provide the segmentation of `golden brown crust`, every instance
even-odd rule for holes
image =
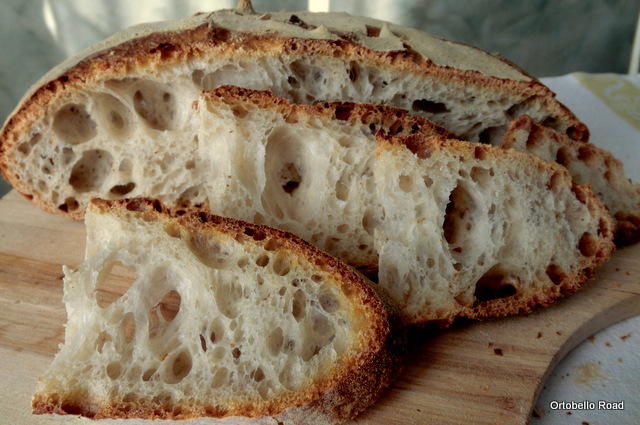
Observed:
[[[6,180],[29,199],[45,210],[55,212],[55,207],[37,197],[23,178],[12,167],[12,152],[16,147],[19,135],[28,133],[33,118],[38,116],[44,107],[66,93],[105,80],[144,73],[146,68],[152,70],[207,57],[248,55],[303,57],[313,55],[342,58],[345,62],[365,63],[381,69],[396,69],[462,89],[471,86],[479,87],[499,93],[517,94],[526,102],[541,102],[553,115],[552,124],[578,140],[588,140],[588,129],[568,109],[555,100],[555,95],[538,81],[527,76],[522,80],[499,78],[471,69],[462,69],[439,65],[413,50],[406,42],[403,50],[377,51],[366,47],[356,38],[342,34],[337,38],[333,32],[333,39],[286,37],[264,32],[239,31],[217,25],[215,13],[206,17],[185,19],[183,23],[166,28],[165,26],[149,27],[138,31],[130,30],[109,40],[70,60],[48,74],[30,91],[7,121],[0,134],[0,168]],[[81,211],[67,214],[76,219],[81,219]],[[495,62],[506,62],[496,57]]]
[[[353,418],[375,401],[399,373],[402,367],[405,347],[404,323],[397,308],[379,288],[375,288],[354,270],[292,234],[269,227],[200,212],[181,214],[172,213],[158,200],[142,198],[111,201],[93,199],[90,206],[95,212],[121,215],[133,214],[147,221],[160,221],[174,232],[184,231],[205,234],[222,233],[238,240],[289,253],[291,257],[302,257],[317,267],[318,272],[330,276],[344,291],[348,291],[356,307],[364,312],[366,327],[357,337],[363,346],[354,347],[354,352],[321,379],[302,390],[288,393],[270,400],[242,400],[226,405],[223,409],[206,404],[166,406],[107,400],[99,406],[88,404],[77,394],[52,395],[39,393],[33,398],[32,407],[34,413],[78,414],[96,419],[110,418],[187,419],[198,417],[232,418],[236,416],[254,418],[258,423],[265,417],[274,417],[286,423],[293,418],[316,418],[313,423],[337,423]]]

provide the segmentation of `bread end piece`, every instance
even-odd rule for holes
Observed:
[[[68,314],[64,345],[40,381],[31,405],[35,414],[72,414],[94,418],[185,419],[210,416],[231,423],[339,423],[352,418],[375,402],[401,369],[405,344],[404,326],[400,314],[388,299],[355,271],[293,235],[271,228],[203,213],[171,214],[160,201],[149,199],[129,199],[116,201],[92,200],[87,211],[87,259],[76,270],[65,268],[65,302]]]

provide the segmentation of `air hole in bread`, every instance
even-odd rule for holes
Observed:
[[[241,355],[241,350],[237,347],[235,347],[232,351],[232,356],[234,359],[238,359]]]
[[[434,182],[433,179],[427,176],[424,176],[423,179],[424,184],[426,188],[431,188]]]
[[[413,180],[411,176],[407,175],[400,175],[399,178],[399,186],[400,188],[403,192],[408,193],[412,191],[414,187],[413,186]]]
[[[443,225],[443,234],[446,241],[451,246],[453,251],[458,238],[466,230],[466,225],[470,219],[468,215],[475,209],[475,203],[466,189],[459,184],[450,194],[449,201],[446,207]]]
[[[362,226],[365,232],[369,234],[369,235],[373,235],[374,229],[380,224],[380,220],[378,216],[376,211],[372,208],[366,208],[363,214],[362,222]]]
[[[260,382],[264,380],[266,376],[265,375],[263,371],[260,367],[257,367],[250,375],[253,380],[257,382]]]
[[[299,81],[293,76],[289,76],[287,79],[287,81],[291,88],[296,89],[300,87]]]
[[[112,136],[117,137],[123,137],[127,131],[131,129],[131,125],[129,119],[132,111],[117,98],[109,94],[103,93],[95,96],[96,103],[93,112],[98,120],[100,125]]]
[[[234,116],[240,119],[244,118],[249,114],[248,110],[240,106],[236,105],[235,104],[232,108],[232,112]]]
[[[289,162],[284,164],[280,172],[280,185],[284,191],[286,193],[290,195],[298,188],[301,182],[301,176],[295,164]]]
[[[107,263],[99,274],[95,292],[96,301],[99,307],[106,308],[122,296],[131,286],[138,277],[137,271],[134,266],[126,266],[118,260]]]
[[[556,285],[560,285],[565,280],[567,276],[564,272],[561,267],[555,264],[551,264],[546,268],[546,273],[550,280]]]
[[[271,354],[275,356],[275,355],[279,354],[283,345],[284,340],[284,336],[282,328],[276,326],[270,333],[267,339],[267,346]]]
[[[500,140],[500,135],[503,130],[499,127],[488,127],[479,132],[477,138],[477,142],[485,144],[490,144],[494,140]]]
[[[196,185],[188,188],[181,193],[175,203],[179,208],[184,208],[186,209],[193,206],[196,207],[204,203],[206,198],[201,197],[202,192],[203,193],[201,185]]]
[[[122,370],[122,366],[120,362],[118,361],[113,361],[115,362],[110,362],[106,367],[106,373],[109,378],[113,380],[115,380],[119,378],[121,374]]]
[[[133,182],[128,182],[128,183],[120,185],[116,185],[111,188],[110,191],[111,194],[117,197],[123,197],[131,192],[136,186],[137,185]]]
[[[133,95],[133,103],[136,113],[152,128],[161,131],[169,130],[174,128],[177,115],[177,107],[175,97],[158,84],[150,81],[140,81],[137,86],[137,89]]]
[[[58,209],[65,212],[69,212],[77,210],[79,207],[79,202],[73,197],[69,197],[65,199],[64,203],[58,206]]]
[[[105,180],[111,173],[113,161],[112,155],[108,151],[97,149],[84,151],[82,156],[73,166],[69,179],[69,184],[77,191],[81,193],[92,191],[100,188]]]
[[[244,234],[250,237],[256,241],[261,241],[265,239],[267,235],[266,235],[265,231],[258,228],[249,227],[245,227],[244,232]]]
[[[356,61],[351,61],[347,70],[348,75],[351,82],[354,83],[358,78],[360,73],[359,66]]]
[[[280,276],[286,276],[291,270],[290,262],[286,256],[282,255],[277,255],[274,260],[272,264],[272,268],[273,272]]]
[[[556,162],[561,165],[565,166],[569,164],[570,160],[570,155],[567,149],[563,147],[560,147],[556,153],[555,162]]]
[[[296,321],[299,322],[305,317],[306,313],[306,302],[307,304],[306,296],[303,290],[299,289],[293,294],[292,305],[292,314]]]
[[[366,27],[367,36],[370,37],[380,37],[381,27],[372,26],[368,25],[365,25]]]
[[[235,262],[235,256],[236,248],[230,243],[226,243],[223,241],[216,241],[204,234],[199,232],[193,232],[188,239],[188,244],[189,248],[199,261],[205,265],[217,269],[223,269],[228,267]]]
[[[192,81],[198,88],[202,89],[203,78],[204,76],[204,71],[201,69],[197,69],[192,72],[191,77]]]
[[[335,191],[336,197],[339,200],[344,201],[348,200],[350,189],[349,187],[341,177],[337,182],[335,187]]]
[[[412,111],[417,112],[431,114],[438,114],[445,113],[450,111],[445,103],[432,101],[425,99],[419,99],[412,102]]]
[[[157,369],[155,368],[149,368],[144,372],[142,376],[142,380],[146,382],[150,381],[153,375],[156,373]]]
[[[218,388],[222,386],[227,384],[229,371],[226,367],[219,367],[214,374],[212,379],[211,382],[211,387],[214,388]]]
[[[200,346],[203,352],[206,352],[207,350],[207,342],[205,336],[202,334],[199,335],[200,342]]]
[[[34,132],[31,136],[28,141],[23,142],[19,144],[17,148],[19,152],[26,156],[31,152],[32,147],[39,143],[42,138],[42,134],[38,132]]]
[[[171,359],[165,360],[165,365],[170,365],[165,372],[164,377],[164,381],[169,384],[175,384],[181,382],[190,372],[192,368],[192,358],[190,353],[186,350],[182,350]]]
[[[232,281],[225,284],[216,285],[215,290],[215,300],[219,310],[221,313],[230,319],[235,319],[238,315],[240,311],[239,303],[243,297],[243,288],[241,284],[235,281]],[[229,329],[233,330],[237,324],[234,320],[229,325]]]
[[[128,312],[123,316],[121,324],[121,331],[123,335],[123,340],[128,344],[132,342],[135,338],[136,326],[134,317],[132,312]]]
[[[225,328],[220,318],[215,318],[211,325],[209,338],[211,343],[215,344],[221,341],[224,337],[225,332]]]
[[[158,306],[161,314],[165,321],[170,322],[174,320],[180,310],[181,302],[181,296],[176,290],[172,290],[165,294],[165,295],[159,303]]]
[[[64,106],[55,114],[52,127],[54,132],[58,138],[67,143],[74,144],[85,142],[96,136],[97,132],[95,122],[87,111],[86,106],[76,103],[72,103]]]
[[[266,267],[268,264],[270,260],[269,256],[266,254],[261,254],[256,258],[255,263],[260,267]]]
[[[590,232],[585,232],[581,237],[579,241],[578,246],[580,252],[583,256],[588,257],[594,256],[597,252],[599,247],[599,241],[597,237],[594,237]]]
[[[280,373],[278,377],[278,379],[281,385],[285,388],[289,390],[293,390],[295,389],[294,382],[294,378],[292,375],[292,371],[288,368],[284,368]]]
[[[493,267],[482,276],[476,283],[474,295],[478,301],[483,302],[507,297],[515,295],[517,292],[517,286],[518,282],[517,277],[511,275],[503,271],[499,265]]]
[[[336,295],[332,292],[332,288],[328,287],[327,285],[323,285],[323,286],[320,290],[319,300],[320,304],[324,311],[328,313],[332,314],[339,310],[340,306],[340,302]]]
[[[104,346],[108,343],[112,341],[112,337],[111,336],[108,332],[104,331],[102,331],[98,336],[95,342],[95,348],[98,353],[102,353]]]

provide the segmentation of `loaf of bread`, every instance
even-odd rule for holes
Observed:
[[[291,234],[263,226],[196,212],[179,216],[171,215],[158,200],[135,199],[91,202],[86,217],[86,260],[76,269],[64,268],[64,300],[68,314],[64,343],[52,364],[40,379],[32,404],[34,412],[81,415],[93,418],[187,419],[197,417],[223,418],[225,423],[331,424],[348,420],[373,403],[401,369],[406,342],[402,322],[395,307],[360,274]]]
[[[556,100],[554,94],[536,79],[504,60],[475,48],[434,37],[418,31],[372,19],[337,13],[256,13],[246,0],[235,10],[223,10],[175,21],[141,25],[128,29],[66,61],[46,75],[27,93],[0,133],[0,168],[8,181],[19,191],[43,208],[80,218],[86,203],[77,202],[77,194],[94,190],[77,182],[76,176],[86,170],[100,174],[88,165],[96,158],[100,164],[109,164],[111,159],[98,149],[87,150],[84,146],[141,136],[165,139],[167,133],[183,131],[190,123],[191,105],[200,91],[224,85],[235,85],[253,89],[267,89],[296,103],[312,103],[320,101],[349,101],[391,105],[431,119],[463,139],[499,145],[506,130],[515,118],[526,115],[539,124],[571,139],[587,141],[588,129],[570,111]],[[131,171],[126,164],[119,164],[117,181],[102,182],[111,186],[113,198],[144,189],[127,178]],[[637,190],[631,210],[610,210],[623,221],[640,219]],[[69,180],[72,191],[59,191],[54,180]],[[614,198],[629,196],[612,185],[608,188]],[[587,181],[601,178],[597,169],[585,174]],[[76,173],[64,174],[61,169],[70,164]],[[52,151],[63,160],[52,163]]]
[[[590,276],[592,270],[608,258],[612,249],[612,223],[607,211],[588,187],[575,186],[564,167],[519,152],[452,139],[451,134],[427,120],[390,107],[346,103],[297,105],[266,92],[226,86],[202,93],[178,129],[151,133],[141,123],[123,137],[99,136],[75,147],[76,161],[66,161],[64,152],[50,152],[51,163],[60,164],[53,188],[58,193],[73,194],[78,211],[84,209],[90,199],[120,196],[118,187],[132,188],[126,196],[158,198],[174,211],[203,210],[288,231],[375,278],[402,309],[408,322],[416,324],[434,320],[448,322],[459,316],[478,318],[515,313],[551,302],[561,294],[575,290]]]

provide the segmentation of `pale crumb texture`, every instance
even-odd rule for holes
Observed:
[[[75,188],[74,205],[85,205],[93,197],[154,196],[176,211],[204,210],[289,231],[351,265],[375,274],[379,266],[379,281],[414,324],[434,320],[452,321],[457,315],[478,318],[526,311],[536,305],[547,304],[562,294],[576,290],[611,253],[611,218],[589,188],[575,186],[565,168],[522,153],[455,140],[443,129],[397,109],[345,103],[312,106],[296,105],[270,94],[227,86],[202,94],[188,114],[176,114],[150,120],[168,131],[154,132],[140,115],[120,115],[141,123],[126,128],[137,136],[110,139],[97,137],[77,146],[82,153],[78,162],[65,166]],[[175,123],[168,116],[180,121],[180,131],[171,131]],[[65,155],[62,151],[54,163],[64,162]],[[156,96],[170,103],[173,96]],[[63,184],[55,192],[68,191]]]
[[[365,280],[344,266],[291,235],[260,226],[199,214],[171,217],[158,201],[133,200],[124,202],[92,204],[87,215],[87,259],[76,269],[64,268],[64,300],[68,314],[64,344],[38,385],[33,404],[35,413],[79,414],[93,418],[163,418],[186,419],[194,417],[230,418],[240,416],[268,423],[267,416],[285,423],[319,423],[337,423],[352,417],[373,402],[399,370],[400,332],[391,309],[383,303]]]

